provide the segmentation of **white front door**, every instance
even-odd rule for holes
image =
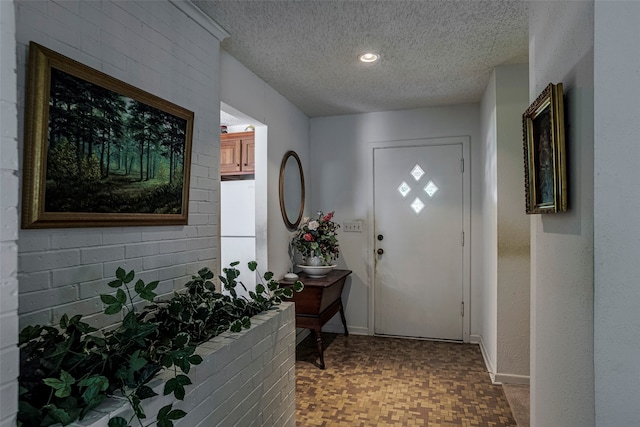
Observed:
[[[463,229],[464,225],[463,202],[463,148],[461,144],[374,148],[374,183],[375,247],[376,253],[374,295],[374,330],[375,334],[453,340],[463,340]]]

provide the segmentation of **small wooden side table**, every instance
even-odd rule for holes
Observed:
[[[322,326],[339,311],[346,336],[348,336],[346,321],[341,296],[346,279],[352,272],[351,270],[333,270],[325,276],[320,278],[312,278],[304,273],[299,273],[299,279],[304,285],[304,289],[300,292],[295,293],[292,299],[295,303],[296,327],[312,329],[317,342],[321,370],[325,368],[321,331]],[[293,281],[288,280],[280,280],[281,286],[293,285]]]

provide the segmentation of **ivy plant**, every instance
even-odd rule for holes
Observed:
[[[100,295],[105,314],[122,316],[122,322],[113,330],[101,333],[83,321],[81,315],[60,317],[59,327],[35,325],[26,327],[21,331],[19,339],[21,361],[18,426],[48,426],[59,423],[65,425],[82,418],[109,395],[117,394],[127,399],[133,410],[133,415],[129,420],[116,416],[109,421],[109,427],[126,427],[137,421],[141,427],[147,416],[142,405],[143,401],[158,394],[147,384],[164,368],[173,374],[164,384],[163,395],[173,394],[176,399],[184,400],[186,386],[192,384],[188,374],[192,366],[201,363],[202,358],[194,352],[197,345],[227,330],[237,332],[250,326],[250,316],[273,308],[302,288],[302,283],[296,282],[293,288],[281,288],[271,272],[266,272],[254,291],[249,291],[249,298],[237,295],[236,286],[245,287],[239,279],[238,263],[232,263],[230,267],[223,269],[224,276],[219,276],[224,292],[218,292],[212,280],[215,275],[207,268],[203,268],[186,285],[185,292],[176,292],[170,300],[155,302],[158,281],[146,283],[140,279],[134,282],[135,272],[117,268],[115,279],[108,284],[116,293]],[[185,417],[185,412],[167,404],[156,413],[156,424],[160,427],[172,427],[174,421]],[[148,303],[143,310],[135,310],[139,302]],[[258,264],[250,262],[248,267],[254,272]]]

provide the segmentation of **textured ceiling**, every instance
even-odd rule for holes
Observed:
[[[192,0],[197,5],[232,35],[222,42],[222,47],[234,57],[294,104],[310,117],[393,110],[452,104],[479,102],[494,67],[500,65],[526,63],[528,59],[527,3],[521,0],[387,0],[308,0],[286,1],[261,0],[243,1],[230,0],[216,1]],[[380,53],[381,59],[378,63],[366,65],[357,61],[358,54],[370,50]]]

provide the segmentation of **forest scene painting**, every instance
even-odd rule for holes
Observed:
[[[144,213],[181,213],[186,121],[143,103],[75,77],[54,68],[51,72],[51,87],[49,117],[49,132],[47,156],[45,210],[49,212]],[[90,193],[91,197],[81,197]]]
[[[35,125],[30,140],[34,147],[25,147],[26,155],[35,156],[34,160],[24,157],[32,172],[31,180],[35,186],[28,202],[33,202],[32,219],[53,227],[58,220],[68,226],[97,225],[118,225],[120,220],[136,225],[186,222],[186,208],[188,204],[188,180],[193,113],[176,106],[39,46],[31,47],[44,55],[45,63],[32,52],[35,71],[31,76],[36,83],[41,76],[50,83],[41,93],[31,94],[31,113]],[[79,224],[74,224],[75,219],[81,220]]]

